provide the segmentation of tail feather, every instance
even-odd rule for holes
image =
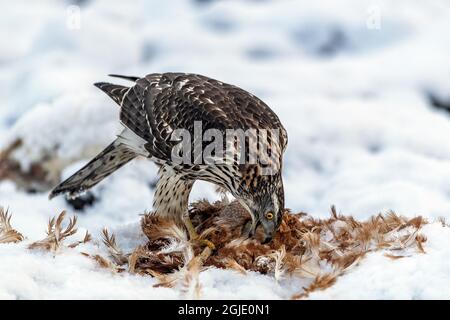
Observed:
[[[125,145],[116,140],[99,154],[86,165],[70,177],[61,183],[50,192],[49,199],[61,194],[68,193],[70,197],[75,197],[81,193],[91,188],[115,171],[130,161],[138,155]]]
[[[129,76],[114,74],[110,74],[107,76],[113,77],[120,78],[131,81],[135,82],[141,78],[134,76]]]

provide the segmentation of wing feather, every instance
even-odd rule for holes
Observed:
[[[103,82],[97,82],[99,83],[94,83],[94,87],[95,86],[104,92],[112,99],[118,104],[121,105],[122,100],[126,93],[129,89],[129,87]]]
[[[287,146],[287,133],[276,114],[260,99],[244,90],[232,85],[199,75],[180,73],[165,73],[163,74],[151,74],[137,80],[135,84],[124,97],[122,105],[121,119],[122,123],[148,142],[146,147],[153,156],[167,161],[171,160],[171,149],[179,142],[171,141],[171,136],[174,129],[187,129],[193,137],[194,121],[201,121],[203,131],[212,128],[221,130],[225,135],[225,129],[280,129],[281,133],[277,153],[281,155]]]

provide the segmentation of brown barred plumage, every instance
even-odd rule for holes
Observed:
[[[194,182],[199,179],[211,182],[231,192],[249,211],[254,219],[249,233],[253,233],[259,224],[263,225],[268,241],[279,224],[284,207],[284,195],[281,174],[282,157],[287,144],[287,134],[276,114],[263,102],[253,95],[235,86],[200,75],[180,73],[155,73],[141,78],[114,75],[134,82],[133,86],[129,87],[102,82],[94,84],[121,106],[120,119],[125,128],[117,140],[81,170],[55,188],[49,197],[64,193],[68,193],[73,196],[93,186],[109,174],[136,156],[143,155],[160,165],[160,178],[154,198],[154,204],[157,214],[168,215],[178,219],[184,215],[187,211],[189,193]],[[225,136],[228,129],[256,130],[244,139],[244,161],[239,163],[236,157],[225,163],[216,163],[194,162],[199,159],[195,152],[200,146],[203,153],[210,141],[200,141],[200,145],[196,144],[208,129],[217,129],[222,137],[223,147],[238,149],[239,139],[228,144]],[[189,144],[194,153],[190,158],[188,163],[174,161],[172,152],[180,141],[173,138],[173,133],[182,128],[193,137]],[[254,141],[263,142],[263,147],[258,144],[258,161],[250,163],[249,146]],[[271,131],[265,136],[258,136],[264,130],[278,130],[279,136],[273,136]],[[195,123],[201,123],[202,129],[200,137],[196,136]],[[272,167],[276,170],[270,174],[264,174],[265,167]],[[261,147],[269,150],[265,156],[262,152]],[[110,157],[113,148],[115,157]]]

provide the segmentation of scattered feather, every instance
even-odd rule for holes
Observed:
[[[67,246],[70,248],[74,248],[81,244],[85,244],[91,241],[92,239],[92,238],[91,234],[87,231],[86,232],[84,238],[81,240],[73,243]]]
[[[236,201],[228,203],[224,200],[212,203],[203,200],[191,205],[190,216],[201,238],[208,239],[217,246],[214,252],[193,242],[189,242],[184,228],[172,221],[149,214],[144,215],[141,224],[144,232],[148,238],[148,243],[133,253],[133,270],[156,277],[161,281],[157,286],[173,287],[181,283],[186,297],[196,298],[196,291],[200,285],[196,283],[197,273],[203,268],[212,266],[220,268],[232,269],[246,275],[247,270],[274,275],[275,282],[291,277],[302,277],[312,279],[311,285],[301,290],[294,298],[306,297],[311,291],[324,289],[332,285],[338,277],[357,265],[369,252],[380,250],[390,259],[411,255],[411,250],[424,253],[423,244],[427,239],[419,233],[421,227],[427,222],[420,216],[411,219],[389,212],[385,215],[379,214],[364,221],[357,221],[352,217],[339,214],[333,205],[329,219],[316,219],[304,213],[293,214],[286,209],[281,225],[270,244],[260,244],[263,237],[262,229],[258,229],[254,239],[246,239],[242,234],[245,226],[251,218],[245,209]]]
[[[77,232],[76,224],[77,220],[76,215],[69,219],[68,225],[64,229],[62,226],[66,213],[64,210],[55,220],[55,216],[49,221],[47,229],[47,237],[42,240],[33,243],[28,246],[29,249],[40,249],[50,251],[54,253],[60,248],[64,240],[69,237],[73,235]]]
[[[0,243],[14,243],[22,241],[24,238],[21,233],[11,227],[11,214],[9,214],[8,210],[4,210],[4,208],[0,206]]]
[[[99,266],[115,273],[124,271],[156,278],[158,282],[155,287],[178,287],[183,297],[190,299],[199,299],[201,295],[200,273],[207,268],[212,267],[231,269],[245,275],[249,270],[273,276],[276,282],[298,276],[310,281],[309,285],[301,289],[291,298],[296,299],[306,298],[313,291],[326,289],[337,281],[338,277],[357,265],[369,252],[380,251],[388,258],[394,260],[411,256],[414,252],[425,253],[424,244],[427,238],[419,232],[422,226],[428,222],[420,216],[409,219],[391,212],[375,215],[365,221],[358,221],[352,217],[338,214],[335,207],[331,206],[331,216],[327,219],[316,219],[304,213],[291,213],[288,209],[284,214],[280,227],[269,244],[261,244],[264,234],[261,228],[257,229],[254,238],[245,238],[245,229],[251,218],[245,209],[236,201],[229,203],[225,200],[212,203],[203,200],[192,204],[189,212],[190,217],[201,239],[206,239],[214,243],[216,250],[206,247],[199,241],[189,241],[186,230],[175,221],[149,213],[144,214],[141,220],[141,227],[148,240],[129,253],[124,252],[117,244],[115,235],[103,230],[102,239],[109,253],[111,260],[98,255],[82,254],[95,261]],[[30,249],[42,249],[55,252],[59,249],[66,238],[76,233],[76,216],[70,219],[66,227],[62,227],[66,212],[62,212],[57,218],[53,218],[49,221],[46,238],[28,245]],[[0,243],[6,240],[19,241],[24,238],[10,227],[11,216],[0,207]],[[87,231],[83,239],[68,246],[72,248],[92,240],[91,236]],[[8,232],[17,237],[4,238]]]
[[[127,263],[128,263],[128,257],[129,255],[123,253],[123,252],[118,246],[116,242],[115,236],[116,235],[112,234],[110,236],[108,231],[105,227],[102,231],[102,240],[106,247],[107,247],[108,251],[114,262],[118,265],[123,265]]]

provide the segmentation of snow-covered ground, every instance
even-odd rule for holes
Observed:
[[[107,77],[108,72],[141,76],[148,73],[174,71],[199,73],[240,86],[260,97],[279,115],[289,134],[289,144],[285,156],[284,176],[287,207],[321,217],[328,215],[330,205],[335,204],[340,211],[360,219],[389,210],[411,217],[420,214],[432,221],[441,216],[450,217],[450,115],[431,106],[427,98],[428,92],[450,101],[450,4],[446,1],[363,1],[359,0],[327,1],[129,1],[94,0],[78,1],[78,7],[67,1],[24,1],[5,3],[0,13],[0,149],[20,136],[24,144],[16,155],[24,168],[52,153],[69,164],[64,172],[65,177],[89,160],[85,150],[106,146],[120,130],[117,105],[91,84],[100,81],[122,82]],[[139,214],[151,208],[156,167],[147,161],[139,160],[125,166],[94,189],[98,202],[78,213],[61,197],[48,201],[48,192],[26,193],[9,181],[0,181],[0,206],[8,207],[13,215],[11,224],[28,238],[20,244],[0,244],[0,299],[79,298],[122,298],[163,299],[184,297],[174,289],[151,287],[157,282],[152,278],[106,272],[77,251],[104,250],[91,245],[61,252],[55,258],[49,253],[32,252],[25,248],[32,241],[44,238],[47,220],[63,210],[79,215],[79,229],[88,229],[96,239],[104,226],[116,233],[122,246],[130,248],[142,241],[139,231]],[[327,290],[311,293],[310,298],[358,298],[399,299],[450,298],[450,228],[434,223],[424,227],[426,253],[397,260],[388,259],[380,253],[371,254]],[[300,289],[295,281],[275,282],[273,277],[255,274],[244,276],[229,270],[210,269],[200,274],[203,298],[288,298]],[[191,200],[217,197],[209,184],[197,183]]]

